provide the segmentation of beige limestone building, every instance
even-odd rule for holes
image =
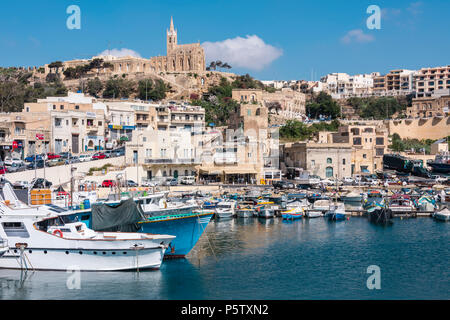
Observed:
[[[47,152],[59,153],[64,152],[69,152],[77,154],[89,151],[102,150],[105,148],[105,128],[106,124],[104,110],[96,108],[102,103],[97,103],[93,98],[84,96],[83,94],[69,93],[67,97],[48,97],[45,99],[38,99],[36,103],[25,103],[22,113],[25,117],[38,121],[44,121],[49,125],[45,128],[50,131],[51,137]]]
[[[0,115],[0,155],[1,159],[5,159],[5,157],[12,157],[23,158],[31,154],[38,153],[43,153],[50,148],[49,147],[51,139],[50,120],[48,116],[34,116],[22,113],[8,113]]]
[[[436,90],[430,97],[426,96],[415,98],[412,102],[412,106],[407,108],[406,113],[407,117],[418,118],[445,117],[449,116],[450,112],[450,85],[448,89],[442,89]]]
[[[302,169],[312,175],[316,175],[322,178],[342,178],[351,176],[351,169],[352,147],[350,143],[328,143],[306,142],[298,142],[296,143],[289,143],[284,146],[283,150],[284,162],[287,167],[294,167],[300,169]]]
[[[272,93],[259,89],[232,89],[232,99],[240,103],[245,104],[249,103],[252,104],[260,104],[268,109],[269,113],[272,113],[285,116],[287,118],[298,118],[305,114],[306,98],[306,94],[287,88],[282,88],[281,90]]]
[[[219,181],[227,183],[248,183],[253,184],[270,183],[270,180],[275,180],[281,178],[278,162],[278,141],[276,133],[268,128],[268,118],[267,109],[258,104],[241,104],[234,116],[232,120],[233,125],[219,134],[213,137],[209,141],[205,140],[202,146],[203,153],[202,164],[198,167],[200,180],[207,181]]]

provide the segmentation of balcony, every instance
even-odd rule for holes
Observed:
[[[158,159],[150,158],[146,158],[144,161],[145,164],[200,164],[200,161],[196,159],[192,158],[181,159],[174,159],[162,158]]]

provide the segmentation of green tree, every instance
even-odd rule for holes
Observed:
[[[128,98],[134,91],[134,82],[126,79],[120,78],[112,78],[107,81],[105,85],[105,89],[103,92],[103,97],[106,98]]]
[[[87,82],[86,87],[86,91],[92,96],[98,97],[99,93],[101,92],[103,88],[103,84],[101,80],[97,77],[94,79],[89,79]]]
[[[319,94],[314,96],[311,102],[307,103],[306,108],[307,113],[310,118],[315,118],[316,120],[319,116],[330,117],[333,119],[335,119],[339,117],[341,113],[341,106],[328,94],[324,92],[320,92]]]

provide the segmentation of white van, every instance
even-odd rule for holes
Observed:
[[[180,182],[182,184],[189,185],[194,185],[196,180],[194,176],[183,176],[185,177],[181,177]]]

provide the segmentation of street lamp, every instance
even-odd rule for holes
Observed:
[[[136,150],[137,148],[136,155],[136,167],[137,179],[136,177],[137,181],[136,182],[139,188],[140,183],[139,185],[139,167],[138,160],[139,144],[139,137],[143,136],[143,134],[142,133],[137,136]]]

